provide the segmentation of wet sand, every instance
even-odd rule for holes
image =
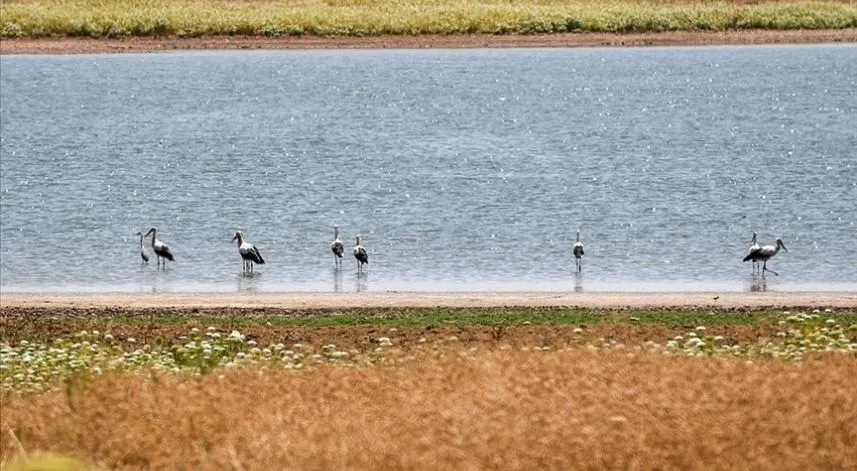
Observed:
[[[423,292],[333,293],[272,292],[267,293],[142,293],[52,294],[4,293],[0,296],[0,308],[7,310],[18,308],[114,308],[132,309],[155,308],[250,308],[317,309],[389,307],[575,307],[605,309],[644,308],[717,308],[721,309],[744,308],[857,308],[857,292],[790,292],[738,293],[734,292],[644,293],[506,292],[451,292],[445,293]]]
[[[244,36],[225,36],[192,38],[166,37],[132,37],[101,39],[67,37],[30,39],[0,39],[0,54],[59,54],[151,52],[179,50],[236,49],[287,49],[420,48],[503,48],[526,47],[591,47],[596,46],[617,47],[715,45],[758,44],[796,44],[857,42],[857,28],[837,30],[791,30],[787,31],[751,30],[715,32],[705,31],[681,31],[650,33],[575,33],[540,35],[436,35],[357,37],[313,37],[309,36],[276,38]]]

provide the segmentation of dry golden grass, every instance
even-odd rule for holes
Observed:
[[[769,469],[856,469],[857,461],[857,361],[853,356],[832,354],[798,363],[769,360],[752,363],[730,358],[692,358],[628,350],[594,351],[579,348],[552,352],[446,348],[394,366],[358,367],[326,366],[310,371],[244,368],[198,377],[163,376],[156,379],[129,374],[108,375],[49,393],[22,395],[4,393],[2,400],[2,462],[18,457],[16,439],[26,452],[43,451],[63,454],[106,468],[131,469]]]
[[[0,38],[88,37],[92,38],[233,36],[284,37],[358,37],[477,34],[486,35],[523,35],[577,33],[632,33],[677,31],[788,30],[843,30],[857,27],[857,10],[850,1],[805,1],[801,0],[756,2],[741,0],[726,2],[718,0],[607,0],[591,2],[556,0],[484,0],[477,2],[466,0],[341,0],[241,1],[147,0],[143,1],[63,0],[29,0],[20,2],[0,2]]]

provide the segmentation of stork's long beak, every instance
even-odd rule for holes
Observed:
[[[781,243],[781,245],[784,251],[788,252],[788,250],[785,245]]]

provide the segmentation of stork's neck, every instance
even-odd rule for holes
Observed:
[[[335,227],[335,239],[336,239],[340,238],[338,237],[339,235],[339,231],[338,227]]]
[[[580,233],[578,230],[576,240],[578,243],[580,240]]]
[[[152,241],[151,243],[152,247],[155,247],[156,237],[156,230],[152,230],[151,232],[152,236]]]
[[[236,235],[236,241],[238,246],[240,247],[243,243],[243,236],[239,233],[237,234]]]
[[[143,247],[143,236],[144,235],[140,234],[140,244],[142,250]]]

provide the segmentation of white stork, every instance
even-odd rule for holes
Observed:
[[[584,247],[580,239],[580,232],[578,229],[577,234],[577,238],[575,243],[573,246],[573,252],[575,259],[578,272],[582,271],[582,257],[584,254]]]
[[[233,241],[237,240],[237,242],[239,253],[243,260],[243,273],[253,273],[254,264],[266,264],[260,253],[259,249],[252,244],[245,241],[243,232],[236,231],[232,240]]]
[[[356,245],[353,250],[353,253],[357,261],[358,265],[358,273],[362,272],[362,266],[369,263],[368,259],[368,255],[366,249],[361,245],[360,240],[359,234],[356,238]]]
[[[749,260],[760,261],[763,263],[762,273],[763,277],[765,271],[771,271],[774,275],[778,275],[778,273],[766,268],[766,262],[777,254],[781,247],[784,251],[788,251],[780,238],[776,238],[776,245],[766,245],[761,247],[756,250],[750,252],[743,260],[745,262]]]
[[[761,248],[757,242],[757,233],[753,232],[751,243],[748,254],[758,250]],[[752,259],[753,269],[753,273],[756,273],[758,270],[758,260]]]
[[[139,236],[140,236],[140,253],[142,260],[141,264],[147,264],[149,260],[149,257],[148,252],[143,243],[143,233],[139,232],[135,234]]]
[[[152,236],[152,248],[157,257],[158,267],[160,267],[161,259],[163,259],[163,267],[166,268],[166,260],[174,261],[174,256],[172,255],[168,246],[158,239],[157,238],[157,229],[154,227],[148,231],[144,237],[147,237],[150,233]]]
[[[342,242],[339,238],[339,230],[338,226],[334,226],[335,232],[334,239],[331,244],[331,250],[334,255],[335,265],[337,266],[341,265],[341,260],[343,256],[344,250],[344,246]]]

